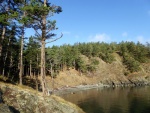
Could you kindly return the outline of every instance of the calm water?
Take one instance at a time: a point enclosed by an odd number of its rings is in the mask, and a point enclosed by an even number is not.
[[[139,87],[137,88],[119,88],[111,89],[113,88],[97,89],[93,89],[85,91],[81,91],[77,92],[74,94],[70,94],[62,95],[63,98],[71,102],[76,104],[82,108],[86,113],[150,113],[150,87]]]

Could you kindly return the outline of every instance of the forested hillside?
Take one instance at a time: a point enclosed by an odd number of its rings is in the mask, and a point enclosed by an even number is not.
[[[141,65],[149,63],[150,59],[150,44],[144,45],[139,42],[137,43],[131,42],[111,43],[110,44],[102,42],[102,43],[98,42],[96,43],[90,42],[92,43],[77,43],[73,45],[54,46],[46,48],[46,70],[47,76],[49,76],[57,78],[58,77],[60,72],[66,71],[71,69],[75,69],[77,71],[82,75],[82,74],[87,75],[94,76],[99,69],[99,65],[104,65],[99,61],[100,59],[103,61],[107,64],[110,64],[116,61],[116,55],[118,55],[121,59],[121,61],[125,68],[124,71],[124,76],[127,76],[128,74],[141,71]],[[1,75],[11,81],[18,81],[18,75],[19,69],[18,69],[20,49],[19,40],[17,41],[13,44],[15,45],[4,46],[5,51],[3,52],[2,53],[2,59],[6,59],[1,61]],[[29,42],[25,44],[23,54],[23,61],[24,65],[23,67],[24,73],[24,77],[29,76],[33,77],[34,76],[39,76],[40,70],[40,46],[38,42],[33,37],[29,37]]]
[[[73,69],[80,73],[80,75],[88,75],[92,76],[96,75],[97,71],[101,65],[100,59],[101,60],[108,64],[111,64],[117,60],[115,55],[118,55],[121,60],[120,61],[124,67],[123,75],[126,76],[130,75],[132,73],[140,71],[144,69],[140,66],[149,63],[150,57],[150,43],[144,44],[137,42],[138,43],[133,42],[107,43],[102,42],[76,43],[73,45],[66,44],[58,46],[54,46],[45,48],[48,38],[52,42],[62,37],[62,35],[55,39],[56,34],[50,32],[57,29],[55,20],[49,20],[49,18],[55,14],[62,12],[62,10],[60,6],[53,5],[47,1],[44,2],[36,0],[31,1],[29,0],[25,1],[17,0],[8,0],[8,2],[1,0],[0,3],[1,7],[0,8],[0,76],[0,80],[22,85],[23,84],[28,84],[27,77],[36,78],[36,83],[40,82],[39,81],[39,76],[41,76],[40,80],[42,85],[43,93],[45,93],[46,88],[45,77],[46,75],[56,79],[59,75],[59,73]],[[31,28],[35,31],[35,35],[30,37],[25,37],[26,29]]]
[[[55,73],[61,71],[66,68],[69,69],[69,68],[73,68],[83,73],[89,72],[93,72],[96,70],[97,66],[99,63],[97,59],[98,58],[99,58],[106,62],[111,64],[115,59],[113,55],[113,53],[117,53],[122,59],[123,64],[125,65],[129,72],[136,72],[140,70],[140,64],[143,63],[149,62],[150,56],[150,44],[144,45],[139,42],[138,43],[130,42],[122,42],[118,44],[116,43],[110,43],[110,44],[102,42],[103,43],[97,42],[98,43],[94,43],[90,42],[92,43],[77,43],[71,46],[72,45],[55,46],[46,49],[47,53],[46,57],[47,61],[47,68],[51,69],[49,65],[52,63],[53,69]],[[88,62],[85,57],[85,55],[89,60]]]

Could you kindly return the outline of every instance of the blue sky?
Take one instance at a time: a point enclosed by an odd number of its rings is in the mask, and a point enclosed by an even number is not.
[[[150,0],[50,0],[52,4],[55,4],[61,6],[63,10],[63,12],[59,14],[54,15],[52,19],[55,19],[57,22],[57,26],[59,29],[54,33],[57,33],[58,38],[62,31],[63,37],[55,42],[54,42],[48,45],[54,45],[73,44],[77,42],[95,42],[100,41],[109,42],[133,41],[135,42],[139,41],[142,43],[149,42],[150,44]],[[27,33],[30,34],[30,31]]]

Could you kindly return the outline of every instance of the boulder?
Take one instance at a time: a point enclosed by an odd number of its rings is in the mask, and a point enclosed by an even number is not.
[[[3,104],[1,102],[0,107],[0,113],[16,113],[12,111],[11,107],[7,106],[9,105]]]
[[[48,96],[43,96],[42,93],[40,93],[36,91],[30,89],[17,87],[17,86],[10,85],[6,85],[2,83],[0,83],[0,89],[2,92],[3,101],[10,106],[14,107],[16,110],[17,112],[17,110],[21,113],[84,113],[79,107],[69,102],[68,102],[61,98],[54,95]]]

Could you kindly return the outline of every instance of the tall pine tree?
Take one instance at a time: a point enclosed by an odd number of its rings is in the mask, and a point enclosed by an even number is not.
[[[30,21],[32,25],[30,26],[35,29],[36,34],[39,38],[41,43],[41,65],[40,63],[41,71],[41,78],[42,90],[44,95],[47,95],[48,91],[47,87],[46,86],[46,82],[45,78],[46,74],[45,65],[45,46],[47,42],[45,41],[48,39],[50,39],[50,42],[52,42],[62,37],[62,35],[58,38],[53,39],[52,37],[56,35],[50,31],[52,31],[57,29],[56,26],[56,21],[50,21],[49,18],[55,14],[53,13],[57,13],[62,12],[62,10],[60,6],[52,5],[46,0],[43,1],[39,0],[32,0],[28,6],[24,7],[24,9],[27,13],[27,15],[26,15]]]

